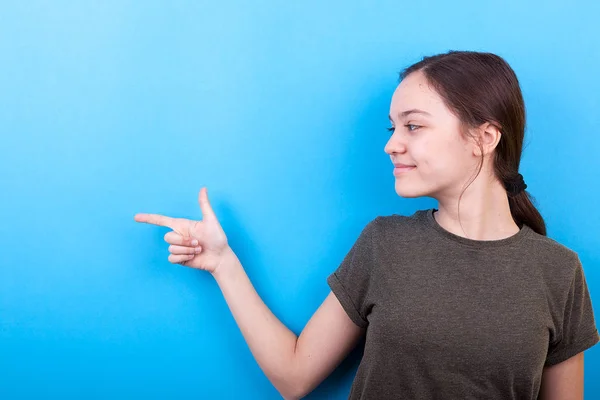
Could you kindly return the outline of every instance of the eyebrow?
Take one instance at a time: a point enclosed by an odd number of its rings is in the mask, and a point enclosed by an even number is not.
[[[416,113],[422,114],[427,116],[431,116],[431,114],[425,111],[418,109],[410,109],[412,110],[408,110],[401,112],[399,112],[398,115],[400,117],[405,117],[411,114]],[[392,119],[390,114],[388,117],[390,120],[391,121]]]

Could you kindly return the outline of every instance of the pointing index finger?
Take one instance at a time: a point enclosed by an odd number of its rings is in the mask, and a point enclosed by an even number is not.
[[[160,226],[168,227],[175,230],[176,220],[177,219],[157,214],[149,214],[141,213],[135,215],[134,218],[135,221],[145,223],[152,224]]]

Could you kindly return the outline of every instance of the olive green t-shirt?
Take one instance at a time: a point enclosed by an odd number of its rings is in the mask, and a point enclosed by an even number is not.
[[[326,281],[353,322],[366,329],[364,353],[351,389],[349,399],[537,399],[544,367],[559,363],[591,347],[600,340],[582,266],[576,253],[551,239],[536,233],[526,225],[515,235],[501,240],[483,241],[467,239],[447,231],[436,222],[432,209],[418,211],[410,216],[394,215],[376,218],[368,223],[338,268]]]

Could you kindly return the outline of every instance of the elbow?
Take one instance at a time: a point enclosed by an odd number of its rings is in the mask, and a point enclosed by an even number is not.
[[[303,383],[301,379],[296,378],[292,378],[287,380],[276,387],[282,397],[286,400],[297,400],[301,399],[307,395],[311,391]]]
[[[280,381],[281,383],[275,387],[285,400],[297,400],[301,399],[307,395],[312,391],[312,386],[307,381],[306,374],[301,373],[298,365],[292,362],[291,367],[286,374],[285,378]]]
[[[284,400],[299,400],[303,397],[297,396],[299,395],[287,394],[280,392],[281,395]]]
[[[279,390],[279,392],[283,398],[283,399],[288,400],[297,400],[301,399],[309,393],[307,391],[300,387],[289,387],[284,390]]]

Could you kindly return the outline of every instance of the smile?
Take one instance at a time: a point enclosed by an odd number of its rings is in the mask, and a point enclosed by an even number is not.
[[[403,166],[401,167],[394,167],[393,172],[394,175],[400,175],[405,173],[411,171],[417,167],[413,166]]]

